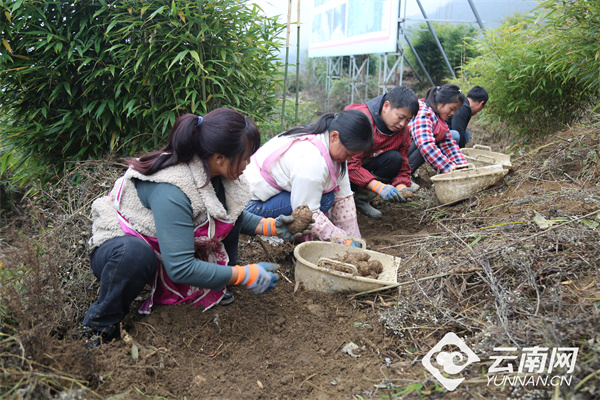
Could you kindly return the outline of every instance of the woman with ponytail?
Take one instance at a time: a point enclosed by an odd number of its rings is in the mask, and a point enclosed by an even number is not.
[[[248,184],[241,175],[252,155],[260,145],[260,134],[254,123],[237,111],[221,107],[202,116],[187,113],[176,120],[164,148],[130,160],[128,170],[116,182],[110,193],[95,200],[92,206],[91,269],[100,282],[99,299],[89,307],[83,322],[90,340],[86,346],[92,347],[115,336],[119,324],[128,312],[130,305],[148,283],[151,288],[150,295],[140,307],[140,313],[149,313],[154,304],[194,304],[208,308],[218,303],[232,302],[233,296],[225,290],[225,285],[244,285],[257,295],[273,287],[278,277],[274,272],[276,264],[262,263],[237,266],[239,233],[274,235],[293,241],[288,226],[292,217],[263,218],[243,211],[250,197]]]
[[[370,121],[365,114],[357,110],[350,110],[338,113],[329,113],[322,116],[315,124],[293,128],[276,136],[263,145],[253,156],[250,164],[244,173],[250,185],[253,197],[245,210],[266,217],[282,214],[289,215],[297,206],[307,205],[313,213],[314,222],[311,229],[311,236],[320,240],[330,241],[336,235],[360,238],[357,220],[356,209],[347,171],[347,161],[372,145],[372,130]],[[355,241],[345,243],[355,246],[360,245]]]
[[[457,85],[447,84],[443,86],[431,87],[427,92],[424,99],[419,99],[419,112],[408,125],[411,136],[411,144],[408,155],[411,171],[413,175],[422,164],[426,162],[439,173],[446,173],[466,166],[467,162],[458,145],[453,139],[446,122],[465,101],[465,96]]]

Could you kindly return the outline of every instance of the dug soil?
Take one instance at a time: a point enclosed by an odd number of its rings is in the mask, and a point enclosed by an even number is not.
[[[407,204],[373,203],[384,215],[377,220],[358,215],[361,234],[371,250],[401,258],[398,280],[400,287],[356,296],[351,293],[328,294],[306,290],[294,280],[293,244],[276,244],[244,235],[240,243],[240,264],[270,260],[280,264],[280,280],[272,291],[258,297],[241,287],[232,287],[234,303],[205,310],[191,305],[159,306],[145,317],[134,312],[122,323],[122,338],[85,351],[82,340],[60,342],[54,349],[55,367],[86,383],[87,390],[79,390],[80,399],[316,399],[429,398],[494,399],[597,398],[600,345],[598,336],[600,287],[597,213],[600,209],[600,192],[598,188],[600,123],[579,126],[525,150],[506,147],[474,128],[473,143],[492,145],[493,150],[512,154],[513,168],[503,180],[459,203],[443,206],[437,200],[430,179],[433,171],[422,167],[415,179],[421,186],[417,196]],[[490,385],[484,375],[495,346],[522,346],[579,346],[581,355],[571,385],[516,387]],[[483,364],[462,371],[465,381],[453,392],[443,389],[421,363],[425,354],[448,332],[456,332],[479,356]],[[63,392],[60,398],[75,398],[75,386],[72,392]],[[539,217],[550,225],[541,227]]]

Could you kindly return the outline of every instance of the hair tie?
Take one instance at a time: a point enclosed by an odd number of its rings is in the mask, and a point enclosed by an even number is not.
[[[203,117],[202,116],[198,116],[197,126],[200,127],[203,121]]]
[[[458,89],[458,92],[461,93],[462,93],[462,91],[459,87]]]

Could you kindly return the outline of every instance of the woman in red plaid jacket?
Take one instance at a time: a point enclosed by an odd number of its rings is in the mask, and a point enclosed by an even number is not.
[[[422,164],[426,162],[439,173],[446,173],[466,166],[467,162],[458,145],[452,138],[446,121],[465,102],[465,96],[457,85],[448,84],[441,86],[431,87],[427,92],[424,99],[419,99],[419,110],[408,126],[411,136],[411,144],[408,154],[409,164],[413,175]]]

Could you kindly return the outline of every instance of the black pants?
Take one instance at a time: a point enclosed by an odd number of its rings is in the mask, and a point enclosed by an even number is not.
[[[142,239],[132,236],[123,236],[109,239],[93,252],[90,258],[92,271],[100,283],[99,298],[89,307],[82,324],[98,331],[107,331],[114,325],[119,324],[129,312],[131,304],[148,283],[152,282],[158,266],[158,260],[152,248]],[[222,241],[229,258],[229,265],[236,265],[238,261],[238,243],[243,220],[243,213],[238,219],[229,234]]]
[[[122,236],[108,240],[93,252],[91,256],[91,267],[94,274],[100,282],[99,299],[91,305],[84,318],[83,324],[99,331],[107,331],[122,320],[129,311],[130,305],[144,288],[147,283],[151,282],[157,270],[158,260],[152,248],[142,239],[132,236]]]
[[[411,175],[413,175],[417,170],[425,161],[420,151],[417,147],[414,141],[412,141],[408,152],[408,159],[411,170]]]
[[[368,159],[367,161],[363,163],[363,167],[376,177],[379,180],[384,183],[389,184],[397,175],[402,165],[403,159],[402,155],[396,150],[390,150],[383,153],[376,157]],[[356,191],[357,185],[351,184],[353,191]]]

